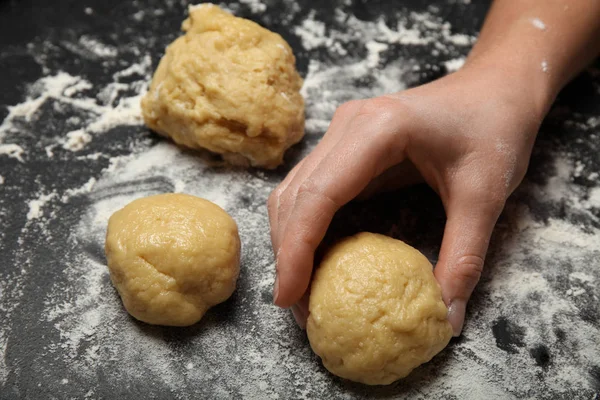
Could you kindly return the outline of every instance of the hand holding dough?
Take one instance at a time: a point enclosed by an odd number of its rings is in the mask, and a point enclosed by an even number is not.
[[[447,309],[441,297],[441,291],[433,275],[431,264],[419,251],[398,240],[372,233],[361,233],[343,240],[331,248],[316,271],[311,289],[307,327],[308,338],[315,353],[321,357],[324,365],[330,372],[347,379],[372,385],[389,384],[408,375],[414,368],[428,361],[445,347],[452,336],[452,328],[447,319]]]
[[[304,133],[304,101],[299,91],[303,82],[295,68],[295,59],[291,48],[281,36],[266,29],[251,21],[235,17],[210,3],[190,8],[190,16],[183,24],[185,35],[175,40],[167,49],[154,75],[149,91],[142,101],[143,116],[146,124],[156,132],[173,139],[177,144],[196,149],[203,148],[222,155],[226,161],[238,165],[274,168],[283,162],[283,153],[292,145],[300,141]]]
[[[109,220],[105,248],[111,280],[118,291],[127,310],[136,319],[152,324],[178,326],[185,326],[197,323],[209,308],[228,299],[234,291],[239,273],[240,242],[236,223],[224,210],[207,200],[184,194],[163,194],[137,199],[113,214]]]

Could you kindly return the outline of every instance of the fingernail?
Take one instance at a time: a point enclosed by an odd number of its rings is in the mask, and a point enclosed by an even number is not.
[[[273,297],[273,301],[276,305],[278,301],[279,291],[279,282],[278,275],[276,275],[274,284]]]
[[[306,319],[303,312],[300,309],[297,305],[292,305],[291,308],[292,313],[296,322],[299,326],[303,331],[306,327]]]
[[[447,317],[449,321],[453,328],[453,336],[457,338],[461,334],[464,322],[466,307],[466,301],[461,299],[456,299],[451,301],[450,305],[448,308],[448,313]]]

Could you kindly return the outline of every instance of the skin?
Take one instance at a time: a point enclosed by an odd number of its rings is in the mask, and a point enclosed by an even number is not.
[[[539,126],[561,88],[600,52],[600,0],[495,0],[480,35],[463,68],[455,73],[423,86],[370,99],[349,101],[338,108],[324,137],[312,152],[296,166],[270,196],[268,203],[272,243],[276,258],[277,273],[274,288],[274,303],[280,307],[291,308],[299,325],[304,328],[308,313],[307,301],[314,254],[337,209],[357,197],[385,189],[402,187],[422,179],[438,193],[443,203],[447,217],[440,253],[434,273],[441,287],[444,301],[449,308],[448,318],[457,337],[461,333],[467,303],[481,275],[491,234],[508,197],[521,182],[526,172]],[[535,17],[544,22],[545,29],[540,29],[531,22]]]

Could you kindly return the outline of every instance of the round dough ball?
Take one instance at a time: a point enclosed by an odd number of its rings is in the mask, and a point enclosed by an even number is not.
[[[428,361],[447,345],[452,335],[452,329],[447,319],[447,309],[441,297],[441,291],[432,273],[432,265],[419,251],[398,240],[374,233],[361,233],[343,240],[329,250],[315,274],[311,289],[307,327],[308,338],[315,353],[321,357],[324,365],[330,372],[347,379],[372,385],[389,384],[408,375],[414,368]]]
[[[210,3],[190,8],[189,18],[183,23],[182,29],[187,32],[171,44],[159,64],[148,92],[142,100],[142,111],[146,125],[160,134],[170,137],[178,144],[196,149],[203,148],[222,155],[225,160],[237,165],[273,168],[282,163],[285,150],[302,139],[304,132],[304,102],[300,92],[302,80],[295,68],[295,58],[290,47],[283,38],[251,21],[235,17]]]
[[[162,194],[135,200],[111,216],[109,220],[105,248],[111,280],[119,293],[126,309],[134,318],[151,324],[177,326],[187,326],[196,323],[210,307],[228,299],[235,289],[239,272],[240,242],[236,223],[222,208],[209,201],[186,194]]]

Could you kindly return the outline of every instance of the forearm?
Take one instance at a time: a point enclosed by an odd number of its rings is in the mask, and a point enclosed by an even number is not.
[[[495,0],[482,29],[479,39],[468,58],[467,65],[499,69],[513,76],[523,90],[528,90],[539,114],[544,115],[563,86],[600,53],[600,0]]]

